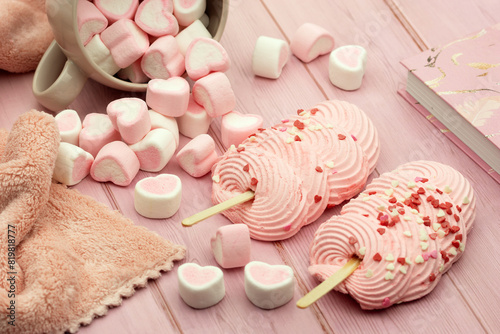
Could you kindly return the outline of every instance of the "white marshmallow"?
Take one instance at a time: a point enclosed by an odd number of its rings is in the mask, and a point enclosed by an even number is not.
[[[175,38],[178,44],[180,52],[184,57],[187,50],[192,41],[196,38],[201,37],[212,38],[210,33],[200,20],[196,20],[191,24],[183,30],[176,35]]]
[[[189,84],[183,77],[173,77],[166,80],[162,79],[153,79],[148,82],[146,97],[147,104],[150,108],[163,115],[171,117],[178,117],[183,115],[187,109],[189,101],[189,91],[190,89]]]
[[[334,46],[334,38],[327,30],[313,23],[305,23],[299,27],[293,36],[290,43],[290,48],[292,53],[303,62],[307,63],[322,55],[326,54],[332,51]]]
[[[217,262],[222,268],[233,268],[245,266],[250,260],[251,243],[248,225],[242,224],[224,225],[218,229],[215,236],[212,237],[211,244],[212,251]]]
[[[187,144],[177,153],[176,158],[181,168],[193,177],[200,177],[208,173],[218,159],[218,156],[215,150],[215,143],[211,136],[207,134],[201,134],[193,139]]]
[[[151,131],[158,128],[162,128],[167,130],[171,132],[174,138],[175,142],[175,147],[177,148],[179,144],[179,130],[177,122],[175,118],[162,115],[150,109],[149,111],[151,122]]]
[[[177,119],[178,124],[179,132],[183,135],[190,138],[194,138],[199,135],[207,133],[211,123],[212,119],[208,114],[204,108],[200,105],[196,103],[191,94],[189,101],[188,107],[186,113],[178,118]]]
[[[173,8],[172,0],[144,0],[139,6],[135,15],[135,21],[140,28],[150,35],[156,37],[168,35],[176,35],[179,30],[179,25],[176,17],[172,14]]]
[[[293,298],[294,292],[294,277],[292,268],[285,265],[271,265],[257,261],[252,261],[245,266],[245,291],[248,298],[253,304],[262,309],[273,309],[281,306],[287,303]]]
[[[94,0],[95,5],[108,20],[111,24],[112,23],[120,19],[133,19],[135,13],[137,9],[139,4],[139,0]]]
[[[120,67],[116,64],[111,55],[110,51],[104,44],[101,39],[99,34],[96,34],[85,47],[88,56],[105,72],[111,75],[113,75],[119,71]]]
[[[144,171],[157,172],[163,169],[174,154],[176,147],[175,139],[172,133],[165,129],[160,128],[152,130],[140,141],[130,146],[138,158],[140,163],[140,169]]]
[[[55,164],[53,175],[53,179],[63,184],[70,186],[77,184],[86,177],[90,173],[90,169],[94,159],[91,154],[85,151],[79,147],[66,142],[60,142],[59,149]]]
[[[128,144],[134,144],[140,141],[151,129],[151,122],[146,103],[142,99],[136,98],[123,98],[112,101],[108,105],[106,110],[115,130],[118,130],[124,142]]]
[[[213,266],[208,266],[202,267],[195,263],[183,263],[178,269],[179,294],[186,304],[194,308],[199,309],[207,308],[216,304],[222,300],[225,294],[225,290],[222,270]]]
[[[351,90],[355,90],[361,87],[363,77],[365,72],[367,53],[363,47],[356,45],[346,45],[348,46],[343,46],[336,49],[331,52],[329,60],[329,77],[332,84],[342,89],[350,91]]]
[[[230,60],[225,49],[224,49],[220,43],[210,38],[195,38],[187,49],[185,59],[185,70],[190,78],[195,81],[212,72],[224,72],[228,70],[230,66]]]
[[[252,70],[255,75],[276,80],[281,74],[283,68],[288,61],[290,56],[290,50],[288,44],[283,40],[260,35],[256,42],[252,58]]]
[[[108,25],[108,21],[106,18],[93,3],[86,0],[78,0],[77,9],[77,20],[79,36],[81,41],[83,45],[87,44],[95,34],[102,32]]]
[[[143,179],[136,183],[134,194],[134,206],[136,211],[141,215],[148,218],[159,219],[165,219],[174,215],[180,207],[182,191],[182,186],[180,178],[175,175],[169,174],[161,174],[154,177],[149,177]]]
[[[200,19],[205,12],[206,6],[206,0],[194,0],[190,1],[180,0],[173,0],[174,10],[174,14],[180,26],[188,26],[196,20]]]
[[[82,123],[80,118],[78,114],[75,110],[67,109],[60,112],[55,116],[55,120],[60,132],[61,142],[66,142],[78,146],[79,144],[79,135],[82,129]]]

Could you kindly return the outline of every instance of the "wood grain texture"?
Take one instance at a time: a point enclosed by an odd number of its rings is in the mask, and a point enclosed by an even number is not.
[[[194,310],[183,302],[177,291],[177,267],[137,291],[135,295],[82,329],[83,333],[344,333],[496,333],[500,327],[499,308],[500,260],[495,251],[500,235],[500,187],[479,167],[396,93],[406,80],[406,72],[398,62],[428,47],[447,42],[495,23],[500,6],[497,0],[483,0],[472,2],[444,1],[371,0],[317,0],[313,2],[277,0],[231,0],[228,22],[221,41],[232,61],[232,67],[227,73],[237,97],[236,111],[263,115],[265,128],[299,109],[310,107],[326,99],[340,99],[355,103],[367,113],[380,133],[381,155],[376,169],[369,180],[406,162],[419,159],[433,160],[453,166],[469,179],[477,195],[477,217],[464,254],[429,295],[419,300],[394,306],[386,310],[366,312],[349,296],[332,292],[307,309],[299,310],[294,303],[319,283],[308,273],[310,243],[318,226],[332,215],[340,213],[341,205],[328,210],[315,222],[305,227],[291,239],[272,243],[252,240],[252,259],[274,264],[286,264],[293,268],[296,279],[295,295],[291,302],[275,310],[267,311],[255,307],[247,298],[243,289],[244,277],[242,267],[223,271],[227,296],[216,306],[203,310]],[[112,184],[101,184],[87,178],[75,188],[125,215],[133,221],[176,243],[187,245],[186,261],[207,265],[217,265],[210,250],[209,239],[219,227],[229,223],[222,215],[216,215],[190,228],[182,227],[181,220],[211,205],[211,179],[209,175],[197,179],[189,177],[173,158],[162,172],[179,175],[183,183],[182,206],[170,219],[151,220],[138,215],[133,206],[133,189],[138,180],[157,173],[140,172],[129,187],[119,187]],[[328,79],[328,56],[321,57],[306,65],[292,56],[277,80],[254,77],[251,68],[252,53],[257,38],[262,35],[279,38],[289,42],[296,29],[304,22],[313,22],[332,32],[337,46],[352,44],[362,45],[368,52],[367,70],[361,89],[349,93],[333,86]],[[32,108],[43,109],[30,93],[33,73],[11,74],[0,71],[0,127],[10,128],[20,114]],[[108,103],[118,98],[134,96],[144,98],[144,94],[116,91],[89,80],[76,101],[69,105],[83,117],[92,112],[104,113]],[[213,121],[209,134],[215,139],[219,154],[225,150],[220,138],[220,118]],[[181,136],[179,149],[190,140]]]

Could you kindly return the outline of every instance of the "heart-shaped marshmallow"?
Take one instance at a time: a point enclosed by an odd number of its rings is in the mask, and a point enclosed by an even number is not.
[[[173,77],[167,80],[161,79],[154,79],[149,81],[147,86],[146,99],[147,105],[160,114],[170,117],[177,117],[181,116],[186,112],[189,102],[189,91],[190,87],[188,81],[181,77]]]
[[[149,177],[141,180],[135,185],[134,200],[134,206],[137,212],[143,216],[148,218],[161,219],[168,218],[174,215],[179,209],[181,201],[182,186],[180,178],[175,175],[169,174],[161,174],[155,177]]]
[[[152,130],[156,129],[161,128],[165,129],[171,132],[175,140],[176,148],[178,147],[179,143],[179,128],[177,122],[175,118],[162,115],[150,109],[149,111],[151,122],[151,128]]]
[[[173,14],[173,4],[172,0],[144,0],[139,6],[135,15],[135,21],[140,28],[152,36],[176,35],[179,30],[179,25],[177,20]]]
[[[290,54],[290,49],[287,43],[283,40],[265,36],[261,36],[257,39],[252,56],[252,70],[255,75],[276,80],[281,74],[283,68],[289,60]]]
[[[185,263],[178,267],[178,274],[179,292],[181,297],[187,305],[197,309],[203,309],[214,305],[223,299],[225,292],[222,269],[212,266],[208,266],[202,267],[195,263]]]
[[[200,177],[208,173],[217,160],[218,156],[215,150],[215,143],[211,136],[207,134],[201,134],[193,139],[187,144],[177,153],[176,158],[180,166],[189,174],[194,177]]]
[[[81,130],[82,130],[82,124],[80,118],[78,114],[75,110],[67,109],[60,112],[55,116],[55,120],[60,132],[61,142],[66,142],[78,146],[79,142],[78,138]]]
[[[212,119],[207,113],[203,107],[194,101],[192,95],[190,95],[188,106],[186,113],[178,118],[177,119],[179,132],[185,136],[190,138],[194,138],[199,135],[207,133],[211,123]]]
[[[292,53],[303,62],[307,63],[322,55],[326,54],[332,51],[334,46],[334,38],[327,30],[315,24],[310,23],[306,23],[298,28],[291,40],[290,47]]]
[[[142,99],[136,98],[120,98],[109,103],[106,110],[115,130],[119,131],[122,138],[127,144],[134,144],[140,141],[151,129],[151,121],[146,103]]]
[[[151,44],[142,57],[141,64],[142,71],[151,79],[166,79],[174,77],[179,77],[185,72],[185,60],[183,55],[179,51],[175,38],[171,35],[167,35],[159,38]]]
[[[78,31],[80,39],[83,45],[86,45],[92,38],[95,34],[99,34],[101,32],[106,28],[108,24],[108,20],[106,18],[92,2],[84,0],[79,0],[77,6],[77,17]]]
[[[93,179],[100,182],[110,181],[115,184],[121,186],[126,186],[130,184],[139,171],[140,164],[138,159],[134,152],[122,141],[114,141],[104,146],[97,155],[92,165],[90,173]]]
[[[294,276],[291,267],[284,265],[270,265],[266,263],[258,261],[252,261],[245,266],[245,291],[249,300],[255,305],[263,309],[274,309],[287,303],[293,298],[294,292]]]
[[[204,37],[194,39],[189,46],[186,52],[185,61],[185,65],[186,71],[190,78],[195,81],[212,72],[224,72],[230,68],[230,60],[225,49],[224,49],[220,43],[210,38],[202,38]]]
[[[195,102],[203,106],[210,117],[215,117],[224,115],[233,110],[236,104],[236,99],[229,80],[225,74],[220,72],[214,72],[196,81],[193,86],[192,95]]]
[[[139,160],[141,170],[152,172],[157,172],[164,168],[174,153],[176,148],[175,139],[171,132],[165,129],[159,128],[151,131],[139,142],[129,146],[135,153]]]
[[[206,6],[206,0],[173,0],[174,10],[174,14],[178,21],[181,26],[188,26],[194,22],[202,17],[205,12]]]
[[[53,173],[53,179],[59,182],[69,186],[77,184],[89,174],[91,166],[94,160],[91,154],[85,151],[79,147],[69,143],[61,142],[59,146],[59,149]]]
[[[233,268],[245,266],[250,260],[251,243],[248,226],[244,224],[234,224],[230,225],[226,225],[221,227],[217,230],[216,235],[211,238],[211,246],[215,259],[220,266],[224,268]]]
[[[96,157],[102,147],[111,142],[120,140],[121,138],[120,134],[114,129],[111,121],[108,115],[97,113],[91,113],[86,115],[82,123],[83,127],[79,135],[79,146],[86,151]]]
[[[257,132],[260,127],[261,129],[263,124],[263,120],[260,115],[252,114],[243,114],[233,111],[222,117],[221,132],[222,143],[227,147],[233,145],[237,146],[243,142],[248,136]]]
[[[196,20],[191,24],[176,35],[175,38],[177,42],[179,47],[179,51],[180,51],[182,55],[185,55],[188,47],[193,40],[199,37],[213,38],[211,34],[200,20]]]
[[[355,90],[360,88],[365,71],[367,52],[363,47],[356,45],[346,45],[338,48],[331,52],[329,60],[329,78],[333,85],[345,90]]]
[[[121,19],[132,19],[139,5],[139,0],[94,0],[94,4],[99,10],[108,20],[111,23]]]

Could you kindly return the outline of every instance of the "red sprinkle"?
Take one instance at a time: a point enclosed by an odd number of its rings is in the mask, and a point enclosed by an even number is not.
[[[428,179],[426,178],[421,178],[420,182],[421,181],[423,183],[429,182],[428,181]]]
[[[427,197],[426,200],[428,202],[430,202],[434,200],[435,198],[431,195]]]
[[[448,210],[447,208],[445,212],[449,215],[452,215],[453,213],[451,209],[449,207]]]
[[[304,109],[297,109],[297,114],[300,115],[303,111],[304,113]]]
[[[249,135],[248,138],[253,137],[251,136],[256,136],[256,133],[253,133]]]
[[[321,201],[322,200],[322,196],[316,195],[314,197],[314,202],[317,203]]]
[[[444,194],[443,193],[440,189],[436,188],[436,192],[440,194]]]
[[[349,241],[348,239],[349,244],[354,245],[357,241],[358,240],[354,237],[353,236],[349,237]]]
[[[373,256],[373,260],[376,261],[380,261],[382,260],[382,256],[378,253],[377,253]]]
[[[380,235],[383,235],[385,233],[386,229],[382,228],[378,228],[377,231]]]
[[[406,261],[404,257],[398,257],[397,260],[397,262],[401,264],[402,265],[403,265],[407,262]]]
[[[415,199],[419,199],[419,194],[417,193],[412,193],[411,196]]]
[[[383,220],[385,221],[381,221],[379,224],[379,225],[384,226],[389,226],[389,221],[387,220]]]
[[[245,164],[247,165],[243,166],[243,171],[244,171],[248,172],[249,170],[249,164]]]
[[[378,192],[374,191],[371,191],[367,194],[370,195],[374,195]]]
[[[301,141],[301,138],[297,135],[295,135],[294,140],[297,141]]]
[[[323,169],[319,166],[318,165],[315,169],[317,172],[322,173],[323,171]]]
[[[445,222],[441,224],[441,227],[444,229],[449,229],[450,227],[450,226],[449,222]]]
[[[417,190],[418,195],[419,194],[425,194],[425,189],[421,187]]]
[[[312,108],[310,111],[311,114],[314,115],[320,110],[317,108]]]
[[[237,152],[240,152],[245,151],[245,147],[243,146],[241,146],[237,148]]]
[[[437,220],[438,223],[442,224],[446,221],[446,217],[439,217]]]
[[[449,202],[445,202],[446,207],[448,208],[452,208],[453,206],[453,204]]]
[[[430,236],[429,237],[433,240],[435,240],[437,236],[437,233],[432,233],[428,235]]]
[[[394,197],[392,197],[388,199],[389,203],[393,203],[393,204],[397,202],[397,199]]]
[[[253,177],[251,180],[251,185],[257,185],[258,181],[257,179]]]
[[[455,248],[459,248],[460,246],[460,241],[456,240],[454,240],[453,242],[452,240],[452,244]]]
[[[339,140],[343,140],[347,137],[346,136],[342,134],[338,134],[338,138]]]
[[[447,207],[446,203],[440,203],[439,206],[440,209],[446,210],[447,208]]]
[[[397,209],[397,210],[399,214],[404,215],[405,214],[405,210],[402,208],[401,208]]]
[[[431,200],[431,204],[434,208],[438,208],[439,206],[439,201],[440,200],[436,199],[432,201]]]
[[[363,216],[368,218],[370,216],[367,214],[362,214]]]
[[[455,240],[462,241],[463,234],[462,236],[462,234],[458,234],[456,235],[455,236]]]
[[[457,233],[460,229],[460,227],[458,226],[453,226],[450,228],[450,232],[453,233]]]
[[[431,273],[429,277],[429,281],[431,281],[431,282],[435,280],[436,279],[436,275],[433,273]]]
[[[458,204],[456,207],[459,213],[463,210],[462,209]]]
[[[263,128],[258,128],[258,131],[261,132],[265,131],[267,129]]]
[[[302,130],[305,128],[304,122],[303,124],[300,120],[295,120],[295,122],[293,124],[297,129]]]

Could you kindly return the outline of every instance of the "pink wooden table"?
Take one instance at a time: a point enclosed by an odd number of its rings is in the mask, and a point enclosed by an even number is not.
[[[433,160],[453,166],[470,180],[477,194],[477,218],[464,255],[443,278],[431,295],[416,301],[398,305],[382,311],[362,311],[356,302],[348,296],[333,291],[309,309],[299,310],[294,303],[318,283],[307,272],[309,247],[314,232],[323,221],[340,211],[339,207],[327,210],[323,216],[291,239],[275,243],[252,241],[252,259],[275,264],[285,264],[293,267],[297,283],[293,301],[278,309],[266,312],[252,305],[246,297],[243,286],[244,279],[242,269],[225,270],[226,297],[217,305],[206,310],[193,310],[182,302],[177,289],[176,267],[123,302],[122,306],[110,310],[107,315],[82,328],[80,333],[323,333],[496,333],[500,332],[500,258],[497,253],[500,237],[500,186],[396,93],[404,85],[406,74],[399,61],[429,47],[441,44],[496,23],[500,9],[499,0],[462,1],[450,0],[433,1],[385,0],[326,0],[304,1],[269,0],[232,0],[228,22],[221,42],[234,62],[228,73],[237,97],[237,110],[243,113],[259,113],[265,118],[265,126],[270,126],[298,108],[306,108],[327,99],[341,99],[357,104],[371,117],[381,136],[381,155],[373,177],[391,170],[401,163],[421,159]],[[278,80],[269,80],[252,76],[251,57],[257,36],[264,35],[289,40],[297,27],[304,22],[314,22],[334,33],[337,46],[355,44],[363,45],[368,51],[368,67],[362,88],[353,92],[342,91],[331,85],[328,79],[328,56],[323,57],[307,65],[292,57]],[[207,265],[217,265],[209,248],[209,236],[229,221],[219,215],[190,228],[182,228],[181,219],[210,206],[211,176],[195,179],[185,174],[173,160],[162,172],[178,174],[183,180],[183,202],[177,214],[170,219],[157,221],[143,218],[135,212],[133,205],[133,189],[137,181],[152,174],[141,171],[130,186],[123,188],[108,184],[99,184],[88,178],[75,188],[118,210],[138,224],[146,227],[175,242],[186,245],[188,249],[186,261]],[[32,73],[16,75],[0,71],[0,126],[9,128],[20,114],[32,108],[42,109],[31,94]],[[144,96],[112,90],[89,81],[80,96],[70,107],[78,111],[82,117],[91,112],[105,112],[106,105],[114,99],[127,96]],[[221,152],[225,149],[220,142],[220,118],[212,124],[210,133],[216,141]],[[181,136],[181,147],[189,140]]]

